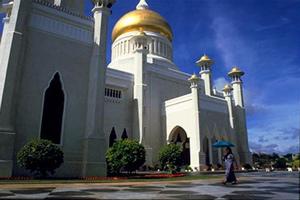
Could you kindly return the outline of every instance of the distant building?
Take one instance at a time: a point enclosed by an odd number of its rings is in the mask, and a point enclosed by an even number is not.
[[[197,62],[200,68],[200,76],[183,73],[173,62],[172,29],[164,18],[150,9],[145,1],[141,0],[136,9],[124,15],[115,26],[112,35],[112,56],[110,65],[106,65],[107,24],[115,0],[94,0],[93,19],[83,15],[84,1],[60,0],[15,0],[5,2],[1,9],[8,14],[4,19],[4,27],[0,49],[0,176],[23,175],[27,173],[16,165],[16,154],[24,144],[34,138],[48,139],[61,146],[65,154],[65,162],[57,172],[57,176],[73,177],[84,176],[98,176],[106,174],[105,152],[113,142],[122,138],[133,138],[138,140],[145,146],[147,153],[147,164],[152,165],[158,162],[158,153],[161,147],[168,143],[176,143],[182,147],[185,164],[203,171],[207,165],[221,163],[222,154],[220,149],[212,148],[212,144],[218,140],[227,140],[237,145],[233,149],[239,163],[251,163],[251,156],[249,152],[243,94],[243,90],[241,77],[245,74],[236,66],[228,74],[232,80],[231,84],[225,86],[223,91],[213,90],[211,72],[213,61],[205,54]]]

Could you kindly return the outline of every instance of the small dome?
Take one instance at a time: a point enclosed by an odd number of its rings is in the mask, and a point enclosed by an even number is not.
[[[233,89],[230,84],[226,84],[223,89],[224,92],[229,92],[233,90]]]
[[[189,79],[189,81],[198,81],[201,79],[194,73]]]
[[[244,72],[239,69],[239,67],[235,66],[234,66],[230,72],[229,71],[228,76],[230,76],[230,77],[235,75],[242,76],[245,74]]]
[[[158,13],[148,9],[148,4],[143,0],[141,0],[139,4],[137,5],[137,9],[126,14],[117,22],[113,30],[112,37],[112,41],[115,41],[117,37],[118,37],[123,34],[128,32],[144,30],[142,31],[149,31],[161,34],[168,38],[171,42],[173,38],[173,34],[170,26],[166,20],[160,15]]]
[[[213,64],[213,60],[212,60],[205,54],[200,58],[201,59],[196,62],[196,63],[201,66],[206,64],[211,65]]]

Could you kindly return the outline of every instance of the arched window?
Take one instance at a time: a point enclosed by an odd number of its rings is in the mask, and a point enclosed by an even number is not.
[[[126,129],[124,129],[121,137],[122,139],[123,140],[128,138],[127,132]]]
[[[41,139],[46,139],[51,141],[56,144],[60,144],[61,142],[62,125],[64,106],[64,102],[65,100],[61,82],[60,77],[58,73],[56,73],[51,81],[49,86],[46,91],[44,97],[44,103],[42,120],[41,131]]]
[[[113,127],[109,137],[109,147],[112,147],[115,142],[116,142],[117,136],[115,130],[115,128]]]

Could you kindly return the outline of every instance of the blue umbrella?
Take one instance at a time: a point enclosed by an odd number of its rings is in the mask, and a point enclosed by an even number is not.
[[[219,140],[221,141],[218,141],[211,146],[218,148],[227,147],[234,147],[235,145],[227,141]]]

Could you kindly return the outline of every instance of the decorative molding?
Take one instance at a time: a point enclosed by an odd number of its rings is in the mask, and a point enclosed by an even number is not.
[[[87,20],[92,20],[93,18],[88,16],[82,15],[82,14],[71,11],[64,7],[55,5],[56,4],[53,4],[43,0],[31,0],[35,3],[51,8],[59,11],[62,12],[66,13],[66,14],[81,18]]]
[[[56,19],[45,16],[36,13],[32,13],[31,16],[29,24],[30,27],[38,29],[47,32],[62,36],[82,42],[86,43],[87,44],[92,44],[93,42],[93,32],[90,31],[79,27],[80,26],[75,26],[71,24],[69,24],[64,21],[59,21]]]

